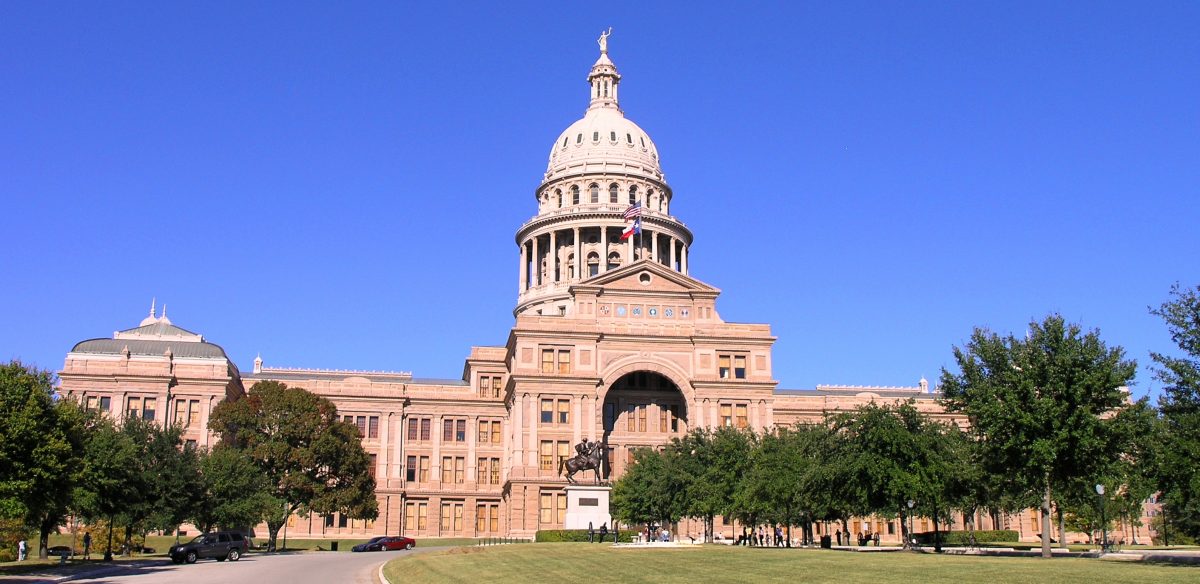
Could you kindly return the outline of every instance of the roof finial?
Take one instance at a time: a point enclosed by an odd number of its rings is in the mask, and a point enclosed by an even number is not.
[[[607,54],[608,50],[607,45],[607,41],[608,37],[612,35],[612,27],[609,27],[607,31],[602,32],[598,40],[598,43],[602,54]]]
[[[162,309],[162,315],[159,319],[159,323],[160,322],[167,324],[171,324],[171,321],[167,317],[167,305],[165,302]]]
[[[145,318],[140,322],[139,326],[145,326],[154,324],[159,321],[156,317],[156,298],[152,298],[152,304],[151,304],[149,316]]]
[[[149,317],[151,318],[155,318],[156,316],[156,298],[152,296],[152,304],[150,310]]]

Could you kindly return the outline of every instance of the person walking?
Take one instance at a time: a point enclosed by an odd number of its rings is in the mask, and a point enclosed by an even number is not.
[[[602,525],[600,529],[600,543],[603,543],[608,533],[607,523],[605,521]]]
[[[83,539],[83,554],[85,560],[90,559],[90,555],[91,537],[90,532],[85,532]]]
[[[836,541],[838,546],[842,546],[842,533],[839,528],[835,533]]]
[[[25,561],[27,558],[27,543],[25,539],[21,539],[18,543],[18,561]]]

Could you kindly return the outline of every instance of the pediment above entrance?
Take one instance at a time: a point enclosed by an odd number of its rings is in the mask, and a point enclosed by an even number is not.
[[[649,260],[642,260],[596,276],[572,286],[572,290],[592,290],[599,291],[604,290],[642,292],[659,295],[666,293],[685,294],[711,298],[720,294],[720,290],[696,279],[671,269],[663,264]]]

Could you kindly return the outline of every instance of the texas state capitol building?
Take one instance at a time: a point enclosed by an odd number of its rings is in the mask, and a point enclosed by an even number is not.
[[[589,103],[584,115],[553,140],[544,179],[535,192],[536,214],[517,230],[518,290],[514,325],[504,346],[471,347],[460,380],[421,379],[409,373],[272,368],[257,357],[252,373],[244,376],[221,348],[152,311],[140,325],[105,338],[80,342],[69,352],[61,375],[61,391],[91,407],[183,426],[187,441],[211,447],[216,437],[206,429],[210,412],[221,400],[235,398],[257,381],[276,380],[332,399],[345,419],[357,422],[374,465],[380,513],[376,522],[333,516],[295,516],[288,523],[289,537],[349,537],[401,533],[412,536],[533,536],[537,530],[561,528],[566,510],[565,482],[558,473],[560,460],[574,455],[573,446],[584,439],[607,441],[612,479],[624,473],[635,448],[660,445],[697,427],[730,426],[760,429],[822,419],[822,413],[870,402],[915,399],[920,411],[944,416],[923,378],[916,387],[818,387],[812,390],[779,390],[771,372],[773,337],[768,324],[725,323],[717,312],[718,289],[688,274],[693,232],[671,212],[675,194],[664,176],[658,149],[647,133],[625,116],[618,99],[621,78],[602,38],[600,55],[588,74]],[[898,521],[859,517],[849,523],[852,531],[881,533],[884,541],[900,539]],[[1035,510],[1005,517],[998,528],[1017,529],[1026,540],[1041,532]],[[641,205],[641,237],[620,238],[628,223],[622,215],[634,202]],[[684,521],[675,532],[683,535],[703,533],[700,524]],[[718,519],[716,529],[731,537],[740,526]],[[994,528],[989,517],[977,519],[979,529]],[[916,519],[916,531],[932,529],[927,520]],[[591,470],[577,477],[588,484]]]

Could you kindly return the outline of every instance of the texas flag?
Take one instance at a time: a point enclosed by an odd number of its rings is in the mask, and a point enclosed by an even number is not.
[[[631,224],[624,228],[620,239],[623,241],[633,235],[640,235],[641,229],[641,222],[640,218],[636,218]]]

